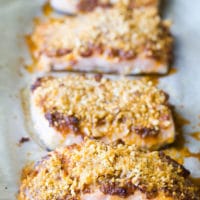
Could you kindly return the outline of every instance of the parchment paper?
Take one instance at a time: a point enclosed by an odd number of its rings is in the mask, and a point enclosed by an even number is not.
[[[41,5],[45,2],[42,0],[36,0],[32,1],[22,0],[0,0],[0,200],[12,200],[16,199],[16,194],[18,189],[20,177],[20,172],[22,168],[27,162],[39,159],[46,152],[39,147],[32,139],[28,142],[20,146],[18,145],[19,141],[22,137],[29,137],[24,125],[25,122],[22,109],[20,95],[20,90],[28,85],[33,78],[33,75],[21,72],[25,61],[21,58],[29,59],[27,48],[24,39],[24,35],[32,30],[33,22],[32,18],[41,14]],[[200,131],[199,122],[200,124],[200,31],[200,0],[169,0],[165,1],[164,12],[166,17],[173,19],[173,23],[172,32],[175,38],[175,61],[174,68],[178,69],[176,73],[160,78],[159,86],[170,94],[170,101],[176,108],[176,112],[180,114],[185,118],[189,120],[190,124],[186,125],[183,130],[184,136],[188,142],[186,144],[189,148],[191,152],[200,153],[200,142],[191,137],[190,132]],[[185,159],[184,165],[191,170],[193,177],[200,177],[200,161],[196,158],[189,157]]]

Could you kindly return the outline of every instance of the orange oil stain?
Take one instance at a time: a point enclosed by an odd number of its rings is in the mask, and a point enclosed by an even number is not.
[[[196,185],[200,186],[200,178],[191,178],[192,182]]]
[[[186,145],[185,145],[187,142],[183,136],[182,134],[179,134],[176,139],[175,144],[174,142],[173,146],[169,147],[168,149],[164,150],[165,153],[177,161],[178,163],[183,164],[184,162],[184,158],[192,157],[196,158],[200,160],[200,153],[196,153],[190,152],[190,151]]]
[[[37,66],[37,62],[34,57],[33,54],[34,50],[35,52],[36,47],[33,42],[31,36],[32,35],[27,35],[26,34],[25,39],[28,49],[30,53],[30,55],[32,59],[32,63],[30,65],[26,64],[25,67],[26,70],[30,73],[32,73],[36,71],[35,69],[36,67],[34,66]],[[36,21],[35,23],[37,23]]]
[[[177,69],[172,67],[171,67],[169,71],[168,75],[172,75],[176,73],[177,73]]]
[[[38,17],[35,17],[33,20],[33,22],[35,26],[38,25],[41,21],[42,20]]]
[[[22,170],[21,175],[21,181],[23,181],[23,179],[24,179],[29,175],[33,168],[34,164],[34,162],[32,161],[27,164],[26,165]]]
[[[200,132],[194,132],[190,134],[193,138],[199,141],[200,141]]]
[[[182,129],[183,126],[188,125],[191,123],[190,121],[179,114],[177,113],[175,113],[174,117],[176,125],[178,129]]]
[[[175,160],[179,163],[182,164],[184,163],[184,159],[189,157],[198,158],[196,159],[200,160],[200,153],[194,153],[190,152],[190,151],[187,147],[183,147],[179,149],[175,148],[177,147],[173,147],[168,149],[167,149],[164,151],[165,153],[166,154]]]
[[[147,81],[151,81],[154,86],[157,86],[159,83],[159,77],[155,75],[150,75],[152,76],[148,76],[145,78]]]
[[[29,73],[34,73],[35,72],[34,65],[35,64],[30,64],[32,65],[26,65],[25,68]]]
[[[25,40],[29,50],[31,54],[31,57],[33,53],[31,52],[34,52],[36,50],[36,46],[32,40],[32,39],[31,35],[25,35]]]
[[[184,158],[189,157],[194,157],[200,159],[200,154],[196,153],[192,153],[186,146],[187,141],[185,139],[183,135],[182,130],[183,126],[191,124],[190,123],[190,121],[179,114],[178,113],[174,113],[174,119],[176,127],[176,130],[178,133],[176,137],[176,139],[173,145],[169,147],[170,148],[164,150],[165,153],[177,161],[178,163],[183,164],[184,162]]]
[[[48,16],[52,14],[53,10],[49,2],[48,2],[44,4],[42,8],[43,14],[46,16]]]

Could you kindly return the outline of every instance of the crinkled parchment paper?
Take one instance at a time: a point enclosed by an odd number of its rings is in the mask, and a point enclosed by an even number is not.
[[[31,161],[38,159],[46,153],[32,140],[19,146],[19,140],[23,137],[29,137],[24,125],[25,124],[20,97],[20,90],[29,84],[33,76],[27,73],[23,74],[21,72],[24,62],[23,58],[28,59],[28,53],[24,39],[24,35],[32,30],[33,22],[32,18],[41,14],[41,7],[44,1],[40,0],[29,1],[25,0],[0,0],[0,200],[15,200],[20,178],[20,171],[25,164]],[[200,131],[200,96],[200,12],[200,0],[165,0],[164,11],[166,17],[173,19],[173,24],[172,31],[176,41],[175,48],[175,61],[174,66],[177,70],[177,72],[161,78],[158,85],[170,94],[170,101],[176,108],[177,113],[191,122],[183,127],[183,133],[186,140],[185,144],[192,153],[200,153],[200,142],[191,136],[191,132]],[[200,177],[200,162],[197,157],[187,157],[184,161],[184,165],[191,170],[193,177]]]

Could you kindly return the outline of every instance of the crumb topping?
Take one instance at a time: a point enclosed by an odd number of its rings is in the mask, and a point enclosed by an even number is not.
[[[185,177],[181,173],[185,170],[181,165],[172,163],[170,159],[163,158],[165,155],[156,151],[154,152],[148,152],[137,150],[135,146],[131,145],[131,146],[121,144],[113,145],[107,145],[98,141],[92,140],[87,140],[80,145],[76,145],[50,153],[45,159],[34,167],[24,178],[21,185],[18,199],[23,200],[25,196],[29,199],[55,200],[60,199],[81,199],[81,194],[93,192],[97,189],[99,189],[103,192],[112,195],[117,195],[122,197],[126,197],[134,193],[135,190],[139,190],[149,198],[156,197],[158,193],[162,193],[166,196],[169,196],[176,200],[199,200],[198,189],[188,180],[188,173]]]
[[[97,138],[106,136],[108,138],[118,134],[122,136],[132,135],[134,133],[144,138],[147,137],[155,137],[163,130],[167,129],[174,124],[172,124],[171,113],[168,104],[168,98],[165,93],[154,86],[151,81],[145,79],[137,80],[130,80],[125,78],[118,80],[110,80],[102,77],[97,80],[97,76],[93,77],[89,77],[78,75],[77,76],[70,75],[61,78],[49,77],[43,77],[38,85],[38,79],[36,82],[38,86],[33,92],[33,100],[35,105],[40,108],[52,127],[56,127],[61,133],[66,134],[68,128],[74,132],[79,132],[85,135],[93,138]]]
[[[51,19],[46,22],[42,22],[37,25],[34,33],[32,34],[31,39],[35,47],[34,55],[37,59],[42,53],[49,57],[67,56],[66,58],[70,59],[77,56],[86,57],[94,55],[101,55],[108,59],[114,59],[127,60],[132,59],[138,56],[154,58],[161,62],[163,61],[168,62],[171,57],[172,38],[169,31],[170,21],[162,21],[158,13],[157,8],[151,7],[140,9],[129,9],[122,4],[117,6],[110,9],[98,9],[93,12],[83,15],[79,15],[76,17],[67,17],[60,19]]]

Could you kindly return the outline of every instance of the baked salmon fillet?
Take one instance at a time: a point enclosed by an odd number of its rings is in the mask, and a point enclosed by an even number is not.
[[[103,78],[99,75],[89,77],[78,75],[69,75],[61,78],[51,77],[44,77],[39,79],[32,85],[32,89],[30,97],[31,101],[31,115],[35,130],[43,144],[48,148],[51,149],[65,145],[69,145],[81,142],[85,136],[92,138],[96,138],[108,143],[116,141],[120,139],[126,143],[131,144],[135,144],[141,147],[151,149],[157,149],[160,147],[173,142],[175,137],[175,130],[172,115],[168,103],[168,98],[166,94],[152,85],[152,82],[145,80],[130,80],[126,79],[116,80],[111,80]]]
[[[50,3],[53,8],[58,11],[65,12],[63,13],[76,14],[82,12],[88,12],[92,11],[97,8],[109,8],[118,3],[121,3],[132,9],[137,8],[150,7],[148,6],[158,7],[159,3],[159,0],[50,0]]]
[[[152,73],[163,74],[167,72],[172,56],[172,38],[169,29],[169,21],[164,21],[159,17],[157,8],[133,9],[128,9],[124,6],[120,6],[110,9],[100,10],[96,10],[87,14],[79,15],[75,17],[65,16],[61,18],[53,18],[37,23],[35,29],[29,38],[29,44],[31,52],[35,62],[34,69],[44,71],[75,71],[111,73],[130,74],[147,74]]]
[[[36,163],[33,167],[25,168],[22,177],[21,185],[19,191],[18,200],[145,200],[149,199],[154,200],[200,200],[199,188],[192,184],[189,178],[189,172],[184,167],[161,152],[148,152],[139,150],[133,145],[125,145],[121,143],[112,145],[107,145],[99,141],[91,140],[86,140],[83,143],[62,148],[50,153],[39,162]]]

